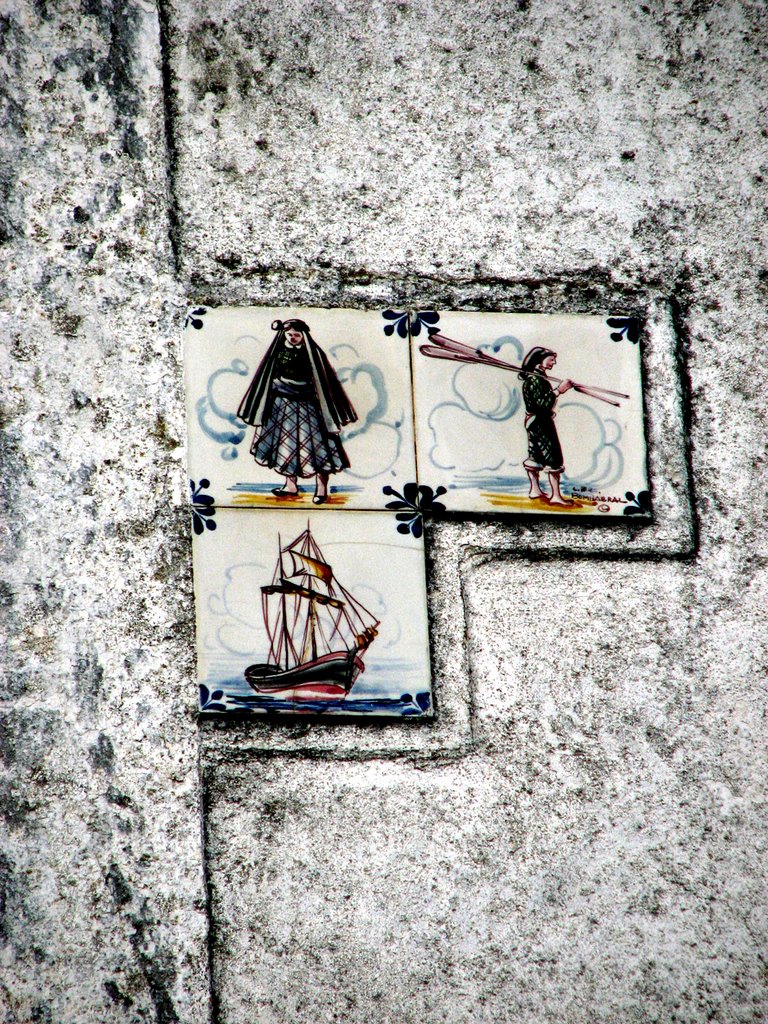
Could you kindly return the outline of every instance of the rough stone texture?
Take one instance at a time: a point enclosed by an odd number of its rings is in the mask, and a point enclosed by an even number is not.
[[[188,0],[17,4],[0,5],[1,70],[8,76],[0,168],[4,385],[2,610],[10,643],[3,649],[1,729],[5,826],[0,853],[0,1018],[16,1024],[131,1022],[517,1022],[521,1024],[738,1023],[768,1019],[765,746],[766,456],[765,365],[758,345],[766,295],[764,5],[759,3],[500,3]],[[184,301],[634,312],[646,320],[650,462],[657,520],[647,527],[459,520],[433,527],[429,539],[437,697],[446,711],[433,726],[204,728],[201,742],[214,999],[209,997],[193,668],[178,331]]]
[[[482,296],[482,286],[522,281],[550,307],[546,287],[559,280],[571,306],[598,300],[601,287],[673,290],[707,258],[706,233],[724,260],[760,232],[761,98],[759,57],[762,4],[619,4],[477,3],[464,5],[441,0],[387,2],[287,0],[278,6],[233,0],[217,5],[179,0],[171,4],[176,80],[178,190],[184,263],[195,287],[234,299],[261,297],[281,280],[334,278],[352,279],[360,288],[378,278],[401,277],[423,301],[432,282],[464,290],[463,306]]]
[[[0,1020],[13,1024],[206,1021],[209,1003],[195,696],[192,679],[190,569],[187,514],[179,508],[184,486],[178,328],[183,309],[169,242],[167,170],[158,17],[151,3],[3,3],[1,71],[9,76],[0,178],[4,197],[1,298],[3,400],[2,489],[4,643],[0,657],[0,804],[4,817],[0,858]]]
[[[472,743],[459,752],[413,745],[407,734],[388,733],[386,761],[345,734],[251,734],[247,739],[206,731],[207,836],[214,901],[214,977],[222,1021],[616,1021],[743,1021],[768,1018],[764,961],[765,727],[759,687],[764,674],[764,367],[752,356],[764,289],[765,151],[759,5],[358,3],[316,4],[289,0],[280,6],[173,4],[168,24],[175,71],[176,175],[182,262],[197,301],[415,303],[421,307],[636,312],[648,323],[645,363],[656,523],[645,527],[466,520],[434,528],[430,538],[438,596],[454,565],[461,573],[467,619]],[[449,602],[435,639],[438,655],[458,643]]]

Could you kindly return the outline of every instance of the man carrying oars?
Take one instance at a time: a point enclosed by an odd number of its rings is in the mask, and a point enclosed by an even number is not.
[[[556,404],[559,397],[571,389],[616,407],[620,404],[615,398],[629,399],[628,395],[595,386],[576,383],[569,379],[563,380],[546,375],[555,365],[557,353],[550,349],[539,346],[532,347],[526,355],[521,366],[517,366],[466,345],[443,336],[436,329],[430,333],[430,343],[419,347],[422,354],[434,358],[488,365],[518,372],[518,377],[523,380],[522,390],[526,413],[524,424],[528,435],[528,457],[523,463],[530,482],[529,498],[553,505],[567,506],[574,504],[561,494],[560,478],[565,469],[562,451],[554,421]],[[541,488],[539,475],[547,471],[551,492],[548,496]]]
[[[529,498],[536,500],[548,500],[549,505],[569,505],[573,503],[563,497],[560,487],[560,478],[565,469],[562,451],[554,421],[556,402],[560,396],[575,386],[571,379],[561,380],[555,389],[547,377],[546,373],[554,367],[557,357],[555,351],[538,346],[531,349],[525,356],[518,377],[523,380],[522,391],[526,412],[524,424],[528,434],[528,457],[523,463],[530,481]],[[540,474],[544,470],[549,476],[551,493],[548,497],[540,488]]]

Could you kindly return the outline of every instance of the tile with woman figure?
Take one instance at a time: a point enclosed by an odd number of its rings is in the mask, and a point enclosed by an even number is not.
[[[215,506],[321,509],[381,509],[384,505],[383,486],[415,478],[412,396],[407,328],[393,332],[380,312],[311,308],[194,308],[190,311],[185,327],[185,368],[188,420],[188,465],[192,486],[212,497]]]
[[[202,713],[217,715],[297,715],[430,718],[432,706],[423,540],[418,531],[403,531],[393,513],[327,510],[213,508],[214,530],[196,531],[193,539],[198,666]]]
[[[419,479],[447,488],[441,500],[449,511],[549,514],[576,516],[647,516],[651,515],[644,436],[639,324],[632,317],[606,316],[444,312],[415,313],[411,319],[414,395]]]

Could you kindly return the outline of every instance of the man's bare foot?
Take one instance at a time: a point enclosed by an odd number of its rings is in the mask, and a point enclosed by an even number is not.
[[[552,493],[549,500],[550,505],[570,505],[574,504],[563,497],[560,488],[560,475],[562,470],[549,473],[549,484],[552,489]]]
[[[526,468],[526,470],[530,483],[529,497],[533,500],[540,499],[545,499],[547,497],[541,489],[539,483],[539,476],[537,471]]]
[[[549,501],[550,505],[569,506],[573,504],[573,502],[563,497],[560,488],[560,476],[562,471],[558,472],[549,472],[549,479],[552,491]]]

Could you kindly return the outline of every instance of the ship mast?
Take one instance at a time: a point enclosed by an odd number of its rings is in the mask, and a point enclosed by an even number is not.
[[[316,628],[317,624],[317,614],[314,597],[314,593],[310,585],[309,588],[311,595],[309,602],[309,623],[312,660],[316,660],[318,655],[317,648]]]
[[[306,584],[308,592],[308,599],[307,632],[311,647],[311,660],[316,660],[318,655],[317,648],[316,627],[317,629],[317,612],[315,604],[315,594],[308,577]],[[306,556],[310,554],[310,547],[309,543],[311,535],[310,530],[310,524],[307,520],[307,528],[303,548],[303,552]],[[306,651],[306,635],[304,647]]]
[[[281,592],[282,622],[283,641],[285,652],[285,665],[286,671],[289,667],[289,637],[287,623],[287,615],[285,589],[283,588]],[[279,567],[281,584],[284,583],[283,553],[280,534],[278,532]]]
[[[335,578],[332,569],[314,540],[308,522],[307,529],[283,549],[281,537],[278,533],[278,558],[271,584],[261,587],[264,618],[270,640],[270,660],[278,668],[288,671],[340,651],[363,653],[374,640],[380,621]],[[278,596],[278,620],[271,626],[269,620],[269,600],[272,595]],[[286,576],[285,553],[291,557],[293,571]]]

